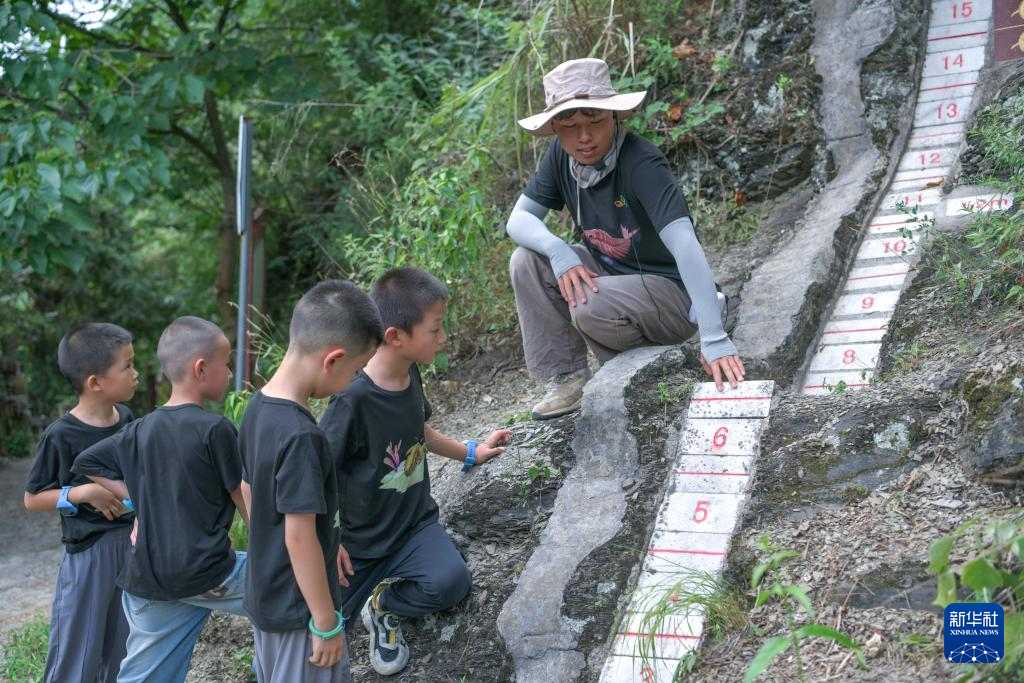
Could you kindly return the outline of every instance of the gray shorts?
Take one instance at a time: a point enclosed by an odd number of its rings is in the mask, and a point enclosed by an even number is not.
[[[311,633],[305,629],[281,633],[273,633],[254,628],[255,653],[254,664],[257,680],[261,683],[294,683],[298,681],[305,683],[351,683],[350,660],[347,642],[343,659],[329,670],[312,665],[309,661],[312,651]],[[337,637],[344,638],[344,632]]]

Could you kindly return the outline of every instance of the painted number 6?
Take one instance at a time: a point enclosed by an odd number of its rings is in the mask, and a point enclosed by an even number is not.
[[[698,501],[692,518],[695,523],[702,523],[707,519],[709,512],[709,501],[701,500]]]
[[[718,450],[724,447],[727,442],[728,427],[723,426],[717,429],[713,436],[712,443],[712,450]]]

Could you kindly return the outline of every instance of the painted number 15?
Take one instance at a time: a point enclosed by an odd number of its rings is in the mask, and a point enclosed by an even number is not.
[[[968,18],[972,16],[973,12],[973,4],[972,0],[966,0],[962,2],[954,2],[952,6],[953,14],[953,19],[962,18]]]

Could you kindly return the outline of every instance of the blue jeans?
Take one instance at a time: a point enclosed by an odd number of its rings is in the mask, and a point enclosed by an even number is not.
[[[127,655],[121,665],[118,683],[172,683],[185,681],[197,639],[212,610],[247,616],[242,607],[248,553],[236,551],[235,567],[215,591],[223,597],[215,598],[205,594],[174,601],[147,600],[124,592],[123,607],[130,629],[127,646]]]

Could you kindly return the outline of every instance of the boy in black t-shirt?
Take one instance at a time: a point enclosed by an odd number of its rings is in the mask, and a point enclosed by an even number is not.
[[[242,466],[235,427],[226,418],[203,410],[203,401],[222,401],[231,379],[229,342],[217,325],[200,318],[188,316],[177,319],[162,332],[157,352],[163,374],[171,381],[171,396],[163,406],[114,435],[90,447],[76,459],[71,471],[88,477],[119,494],[130,497],[136,508],[139,522],[135,545],[117,583],[124,589],[124,611],[130,627],[127,650],[118,679],[119,683],[172,682],[185,680],[197,638],[213,609],[243,616],[242,595],[246,570],[246,553],[232,550],[229,532],[236,508],[248,519],[242,491]]]
[[[417,363],[431,363],[447,338],[442,326],[449,293],[438,279],[418,269],[400,268],[384,274],[370,292],[380,312],[385,329],[383,342],[364,370],[345,391],[333,398],[321,421],[337,467],[341,505],[341,535],[337,569],[343,590],[343,612],[348,619],[362,608],[361,618],[370,635],[370,662],[380,675],[395,674],[407,664],[410,655],[400,629],[400,618],[424,615],[452,607],[468,593],[471,583],[470,570],[438,520],[438,507],[430,495],[429,474],[425,459],[428,450],[464,463],[464,472],[501,453],[512,432],[498,429],[481,443],[453,441],[426,424],[432,412],[423,394]]]
[[[310,411],[309,398],[324,398],[345,388],[374,352],[382,334],[379,315],[370,299],[351,282],[334,280],[319,283],[302,297],[294,309],[289,329],[289,346],[280,366],[271,379],[249,402],[240,428],[240,444],[252,497],[248,575],[244,603],[255,625],[256,673],[260,683],[340,683],[350,681],[349,662],[345,649],[337,571],[338,535],[334,524],[338,514],[337,479],[325,438]]]
[[[119,404],[132,398],[137,383],[131,334],[120,327],[109,323],[89,323],[74,328],[63,337],[58,348],[58,365],[79,396],[76,406],[45,429],[37,447],[37,455],[26,484],[24,503],[28,511],[61,513],[62,540],[66,551],[59,569],[50,622],[50,636],[43,680],[47,683],[74,681],[115,681],[124,655],[128,626],[121,608],[121,591],[114,582],[127,560],[130,547],[129,536],[134,516],[118,496],[70,471],[74,459],[82,450],[115,433],[133,419],[129,409]]]

